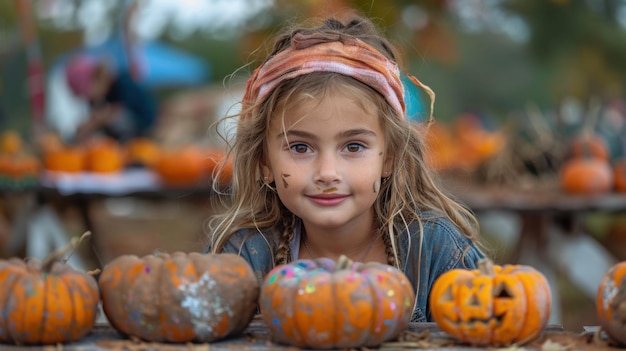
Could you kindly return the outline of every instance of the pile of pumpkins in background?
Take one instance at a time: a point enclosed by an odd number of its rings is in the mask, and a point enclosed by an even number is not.
[[[550,134],[551,143],[544,143],[538,138],[527,140],[520,136],[515,128],[502,127],[498,128],[487,128],[484,121],[474,114],[463,114],[458,116],[449,124],[438,122],[429,126],[425,132],[425,144],[428,149],[426,160],[433,170],[443,175],[451,175],[460,179],[469,174],[472,181],[488,184],[499,183],[493,179],[482,179],[481,170],[498,168],[502,173],[506,173],[510,178],[502,182],[511,187],[533,187],[523,183],[524,176],[538,171],[525,166],[530,161],[525,158],[523,147],[533,148],[533,157],[542,159],[531,161],[545,164],[542,172],[549,173],[547,177],[535,177],[535,187],[540,188],[543,184],[537,183],[547,180],[551,188],[558,188],[566,194],[591,195],[611,193],[626,193],[626,136],[622,135],[617,142],[624,145],[616,147],[621,150],[617,157],[603,135],[594,131],[591,125],[587,125],[576,133],[560,138]],[[545,130],[544,134],[553,132]]]
[[[570,141],[567,158],[561,166],[560,173],[560,182],[563,190],[568,193],[573,194],[585,194],[592,195],[613,192],[626,193],[626,157],[612,158],[606,142],[601,135],[591,132],[584,131]]]
[[[503,151],[507,145],[507,135],[504,129],[491,130],[485,127],[482,122],[475,114],[463,114],[458,116],[450,123],[437,122],[427,127],[425,131],[425,143],[427,148],[426,159],[431,168],[440,173],[453,172],[474,172],[483,164],[487,162]]]
[[[116,174],[132,167],[141,167],[152,170],[158,175],[164,186],[173,187],[183,187],[208,186],[217,165],[223,163],[222,171],[219,175],[219,184],[227,185],[232,175],[232,164],[225,159],[225,150],[218,148],[206,147],[194,142],[190,142],[173,145],[163,145],[150,138],[135,138],[123,144],[106,137],[95,138],[81,144],[70,144],[65,142],[55,133],[45,133],[32,145],[25,145],[20,135],[14,131],[6,131],[0,137],[0,186],[5,189],[19,189],[36,185],[41,172],[60,172],[66,174],[75,174],[86,172],[105,174]]]
[[[298,347],[328,349],[391,346],[407,329],[414,309],[415,293],[407,277],[395,267],[375,262],[361,263],[342,257],[335,261],[326,258],[296,261],[274,267],[260,283],[247,261],[235,254],[157,253],[141,257],[130,255],[119,256],[108,263],[97,278],[89,272],[78,271],[67,265],[65,255],[74,251],[79,240],[74,239],[67,247],[41,262],[34,259],[27,261],[16,258],[0,261],[0,305],[3,309],[0,315],[0,344],[59,344],[77,342],[92,332],[100,302],[111,326],[130,339],[169,343],[212,342],[240,335],[251,322],[258,307],[274,342]],[[458,344],[485,347],[517,347],[538,339],[547,326],[553,297],[547,279],[530,265],[497,265],[485,258],[476,270],[454,269],[442,274],[434,283],[429,297],[434,322]],[[607,272],[598,288],[597,313],[600,326],[608,335],[597,339],[615,345],[626,345],[626,262],[620,262]]]
[[[22,189],[37,186],[41,162],[34,152],[26,148],[20,135],[16,131],[11,130],[3,132],[0,138],[0,189]]]

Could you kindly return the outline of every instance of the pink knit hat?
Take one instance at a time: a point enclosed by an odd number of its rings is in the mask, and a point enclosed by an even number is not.
[[[78,96],[85,97],[88,93],[91,83],[94,71],[97,66],[97,60],[92,57],[85,55],[76,55],[67,62],[65,68],[65,77],[68,85],[74,94]]]

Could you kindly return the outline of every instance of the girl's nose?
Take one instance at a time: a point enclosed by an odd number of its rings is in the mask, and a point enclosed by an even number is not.
[[[338,168],[339,164],[336,155],[328,154],[320,155],[317,160],[317,167],[315,178],[315,182],[326,184],[330,184],[336,182],[340,179],[340,173]]]

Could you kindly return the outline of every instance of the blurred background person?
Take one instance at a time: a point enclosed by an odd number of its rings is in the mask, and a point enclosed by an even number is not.
[[[103,134],[122,142],[141,136],[148,136],[156,120],[157,110],[156,101],[148,89],[133,79],[130,73],[125,70],[116,70],[104,60],[83,54],[78,54],[69,59],[65,67],[65,78],[68,86],[73,94],[88,103],[88,115],[77,128],[74,138],[76,142],[81,142],[96,134]]]

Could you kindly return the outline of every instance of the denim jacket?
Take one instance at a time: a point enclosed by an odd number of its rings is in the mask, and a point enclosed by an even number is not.
[[[447,218],[429,215],[422,219],[423,227],[423,236],[420,230],[419,223],[415,222],[399,238],[399,256],[402,263],[401,267],[413,286],[416,293],[416,299],[411,322],[421,322],[432,321],[428,300],[429,293],[434,282],[443,272],[456,268],[476,269],[478,259],[485,257],[478,247],[469,239],[462,235],[456,226]],[[277,249],[279,235],[274,229],[268,229],[262,234],[255,229],[243,229],[234,233],[225,244],[222,252],[237,253],[250,263],[258,279],[262,281],[266,274],[274,267],[273,254]],[[421,259],[419,256],[421,242]],[[299,241],[299,235],[295,236]]]

